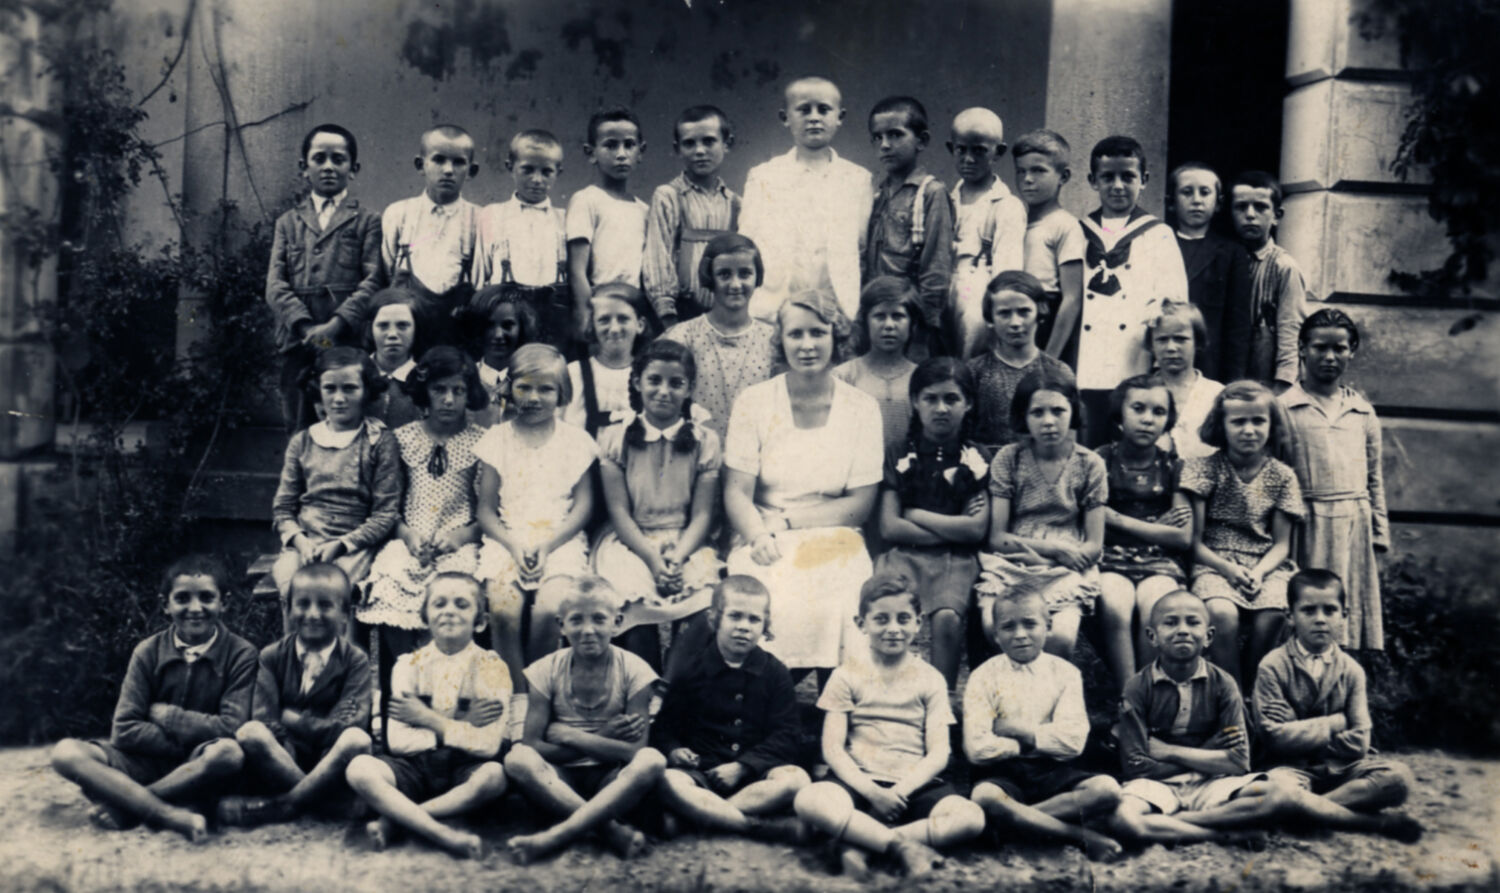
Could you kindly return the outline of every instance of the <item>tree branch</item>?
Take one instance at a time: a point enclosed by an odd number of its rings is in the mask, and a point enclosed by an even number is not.
[[[176,53],[170,62],[160,81],[139,100],[136,106],[142,106],[166,85],[175,69],[183,57],[197,6],[197,0],[189,0],[189,6],[183,21],[181,37]]]

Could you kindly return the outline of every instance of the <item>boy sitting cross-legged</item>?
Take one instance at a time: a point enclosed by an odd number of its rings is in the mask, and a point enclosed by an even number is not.
[[[922,874],[943,862],[933,847],[954,845],[980,834],[985,824],[981,807],[959,795],[943,776],[950,758],[949,727],[954,720],[943,675],[909,650],[921,623],[921,607],[907,577],[883,573],[871,577],[862,587],[857,625],[869,637],[869,656],[851,657],[833,672],[817,704],[825,713],[821,752],[835,779],[810,785],[797,795],[794,806],[801,820],[841,841],[844,872],[857,878],[867,873],[864,851],[894,854],[910,875]]]
[[[256,670],[256,651],[252,645],[223,626],[219,619],[229,574],[221,563],[206,555],[189,555],[169,566],[160,587],[170,627],[143,640],[132,653],[107,741],[62,740],[54,748],[50,764],[59,774],[80,786],[99,807],[90,817],[103,828],[116,829],[136,821],[173,829],[197,843],[208,836],[204,816],[179,804],[212,796],[220,783],[241,769],[243,752],[231,736],[249,715]]]
[[[352,587],[343,570],[330,563],[314,563],[299,569],[290,580],[288,614],[293,632],[262,650],[250,721],[241,726],[235,736],[245,754],[245,763],[276,796],[266,797],[225,797],[217,807],[220,824],[249,826],[289,820],[298,813],[317,806],[334,793],[346,793],[343,774],[352,757],[370,752],[371,666],[365,652],[343,638]]]
[[[1201,599],[1183,589],[1162,598],[1151,611],[1149,634],[1157,651],[1158,659],[1127,682],[1118,730],[1123,770],[1128,779],[1113,825],[1120,834],[1146,841],[1191,841],[1229,838],[1223,829],[1290,820],[1337,828],[1373,831],[1409,841],[1419,834],[1413,821],[1403,816],[1374,816],[1357,813],[1288,781],[1265,774],[1244,774],[1249,765],[1244,706],[1238,690],[1227,672],[1201,658],[1213,631]],[[1263,837],[1236,835],[1256,845]]]
[[[1329,571],[1304,569],[1290,579],[1287,599],[1295,638],[1268,653],[1261,661],[1254,687],[1252,706],[1256,724],[1274,764],[1271,776],[1351,810],[1372,811],[1404,802],[1413,783],[1412,771],[1397,761],[1370,756],[1371,725],[1364,669],[1338,646],[1346,616],[1344,587],[1338,576]],[[1372,829],[1405,840],[1416,840],[1422,831],[1415,821],[1403,816],[1370,816]]]
[[[508,753],[505,768],[522,794],[546,811],[563,819],[540,833],[512,837],[507,846],[513,859],[522,864],[566,845],[594,828],[626,859],[639,854],[646,848],[644,835],[616,819],[659,783],[666,760],[647,744],[649,706],[657,676],[641,657],[611,644],[622,621],[619,597],[607,581],[599,577],[558,575],[542,584],[566,588],[554,597],[538,594],[538,602],[558,604],[558,620],[570,646],[535,661],[524,671],[530,690],[523,737]]]
[[[457,856],[477,858],[483,853],[480,838],[439,821],[443,818],[461,814],[499,797],[507,786],[504,771],[497,760],[505,725],[499,721],[513,689],[507,668],[499,656],[474,644],[474,635],[488,620],[481,584],[468,574],[444,571],[429,581],[421,614],[432,636],[432,642],[398,659],[392,670],[387,745],[390,756],[357,755],[345,773],[350,786],[382,816],[368,825],[366,831],[376,849],[384,848],[401,826],[422,835]]]
[[[1081,672],[1067,660],[1042,652],[1052,623],[1041,592],[1018,587],[994,601],[994,637],[1002,652],[972,672],[964,692],[963,747],[973,767],[975,784],[970,796],[987,814],[1023,832],[1068,840],[1082,847],[1091,859],[1106,860],[1118,857],[1123,850],[1114,839],[1081,826],[1080,821],[1091,814],[1112,812],[1120,801],[1120,785],[1111,777],[1082,770],[1073,762],[1082,754],[1089,730]]]
[[[690,657],[680,677],[667,694],[653,726],[653,742],[669,761],[659,789],[666,808],[704,827],[765,839],[798,842],[803,837],[801,823],[795,819],[768,820],[759,817],[784,810],[810,779],[795,762],[799,732],[797,702],[789,671],[778,659],[762,650],[758,643],[769,631],[769,591],[754,577],[735,574],[716,586],[708,615],[716,631],[714,642]]]

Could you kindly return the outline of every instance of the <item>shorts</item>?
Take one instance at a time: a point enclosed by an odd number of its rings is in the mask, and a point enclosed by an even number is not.
[[[1342,770],[1336,770],[1326,766],[1306,767],[1278,767],[1267,770],[1271,778],[1320,795],[1357,780],[1374,779],[1385,786],[1400,787],[1404,799],[1405,791],[1403,777],[1408,775],[1407,770],[1397,762],[1379,757],[1365,757]]]
[[[1145,801],[1163,814],[1170,815],[1180,811],[1198,811],[1222,805],[1235,798],[1244,787],[1256,782],[1268,780],[1267,773],[1251,773],[1246,775],[1221,776],[1189,781],[1165,781],[1143,778],[1132,779],[1122,785],[1122,795],[1136,797]]]
[[[395,776],[397,789],[410,800],[419,803],[444,793],[466,782],[483,764],[497,761],[478,757],[456,748],[439,747],[432,750],[406,756],[383,755],[377,758],[390,768]]]
[[[717,766],[705,769],[685,767],[669,767],[674,771],[681,772],[691,778],[696,786],[711,791],[716,789],[709,783],[707,771]],[[737,785],[730,789],[731,794],[749,785],[765,779],[767,773],[759,773],[751,771],[745,774]]]
[[[908,796],[905,810],[888,824],[895,826],[927,818],[938,803],[949,796],[958,796],[958,792],[946,778],[940,776]],[[827,780],[841,787],[849,793],[856,809],[868,812],[870,804],[863,796],[835,776],[831,775]],[[894,783],[876,781],[883,788],[893,787]]]
[[[107,740],[95,739],[90,742],[104,752],[106,765],[125,774],[133,781],[144,786],[152,784],[177,768],[201,757],[210,745],[219,740],[234,740],[230,739],[211,739],[200,743],[185,757],[165,757],[124,751]]]
[[[975,786],[982,782],[989,782],[999,787],[1013,800],[1026,805],[1032,805],[1073,790],[1081,783],[1098,775],[1081,769],[1073,763],[1044,758],[1019,757],[988,765],[975,766],[972,779]]]
[[[951,610],[963,618],[971,601],[972,591],[980,570],[976,554],[947,548],[892,547],[875,562],[875,572],[908,571],[914,576],[922,613],[927,616],[944,609]]]
[[[620,764],[593,764],[578,766],[556,766],[556,771],[565,783],[583,798],[588,799],[593,797],[604,787],[617,778],[622,768]]]

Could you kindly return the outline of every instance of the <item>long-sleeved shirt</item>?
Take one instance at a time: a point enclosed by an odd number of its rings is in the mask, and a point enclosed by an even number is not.
[[[382,283],[381,238],[381,217],[361,207],[356,199],[345,198],[338,203],[325,227],[320,224],[317,205],[321,196],[311,196],[277,218],[266,282],[265,299],[276,319],[276,344],[278,351],[287,352],[299,346],[296,331],[299,324],[320,324],[336,316],[344,322],[346,335],[352,337],[362,332],[371,297]]]
[[[684,173],[656,189],[652,195],[647,216],[645,248],[642,269],[643,286],[660,317],[678,315],[677,301],[686,295],[704,310],[712,304],[712,290],[700,286],[697,271],[708,242],[717,234],[734,231],[740,209],[741,199],[718,178],[713,189],[704,189],[692,183]]]
[[[766,278],[751,299],[750,312],[753,317],[770,320],[786,297],[797,291],[831,286],[845,315],[853,320],[859,307],[861,245],[870,213],[872,193],[870,172],[830,151],[829,163],[810,167],[798,160],[795,149],[751,169],[747,178],[739,232],[753,240],[761,252]]]
[[[1196,670],[1185,683],[1178,683],[1164,673],[1158,660],[1127,680],[1117,728],[1123,776],[1128,779],[1142,777],[1164,780],[1188,776],[1199,778],[1203,777],[1175,762],[1159,760],[1150,756],[1150,738],[1170,744],[1197,748],[1231,725],[1247,732],[1242,744],[1231,752],[1231,757],[1243,772],[1249,772],[1249,738],[1243,701],[1235,681],[1226,671],[1200,658]]]
[[[381,219],[383,263],[387,281],[393,280],[409,258],[412,274],[426,289],[441,295],[456,286],[471,267],[476,250],[478,227],[478,207],[461,197],[446,205],[438,205],[425,194],[394,202],[385,209]]]
[[[512,279],[519,285],[536,287],[553,285],[566,277],[566,236],[564,210],[553,206],[549,198],[537,203],[527,203],[514,196],[506,201],[484,206],[478,213],[478,232],[471,277],[476,288],[502,282],[504,261],[509,261]]]
[[[1298,340],[1301,324],[1306,315],[1307,289],[1304,276],[1294,257],[1269,238],[1265,245],[1253,252],[1250,267],[1252,319],[1251,346],[1247,377],[1268,381],[1273,379],[1288,384],[1297,383],[1299,376]]]
[[[940,330],[945,310],[949,302],[948,292],[953,270],[953,208],[943,184],[918,166],[900,182],[882,179],[876,186],[862,260],[862,278],[866,283],[879,276],[893,276],[911,281],[917,288],[926,323],[934,331]]]
[[[512,684],[505,662],[495,653],[481,648],[472,641],[457,653],[445,654],[433,642],[397,659],[391,674],[392,697],[415,695],[445,719],[441,734],[431,729],[412,726],[394,718],[390,719],[387,741],[391,754],[401,756],[412,755],[444,746],[461,750],[481,758],[492,758],[498,754],[507,723],[500,719],[480,727],[470,723],[465,719],[475,700],[496,700],[508,704],[512,691]]]
[[[702,769],[737,761],[758,775],[774,767],[795,762],[800,732],[796,698],[788,669],[777,658],[756,647],[739,668],[727,666],[717,645],[711,644],[692,657],[680,680],[672,685],[652,726],[653,745],[665,755],[682,746],[697,752]]]
[[[1019,740],[993,733],[995,719],[1002,717],[1034,727],[1035,743],[1031,754],[1066,762],[1082,755],[1090,727],[1084,700],[1081,673],[1072,663],[1045,652],[1031,662],[1019,664],[1003,653],[985,662],[969,676],[963,699],[963,746],[970,763],[991,763],[1023,755]]]
[[[326,749],[344,728],[366,728],[371,714],[371,664],[362,649],[338,638],[322,669],[308,690],[303,692],[303,662],[298,653],[296,635],[291,634],[265,647],[260,653],[251,717],[267,726],[279,738],[291,736]],[[282,711],[288,707],[300,713],[300,720],[292,726],[282,724]]]
[[[317,442],[325,436],[326,424],[321,422],[294,434],[287,445],[279,484],[273,503],[273,525],[284,546],[300,532],[321,539],[341,538],[349,552],[372,547],[386,538],[398,520],[402,491],[402,468],[396,439],[378,419],[365,419],[363,430],[342,447]]]
[[[1241,244],[1211,233],[1197,239],[1177,238],[1188,279],[1189,299],[1203,314],[1209,343],[1200,350],[1202,360],[1200,368],[1208,378],[1221,382],[1230,382],[1244,378],[1251,345],[1250,257]]]
[[[1389,546],[1389,524],[1383,473],[1381,427],[1373,407],[1363,395],[1348,387],[1339,387],[1340,404],[1333,418],[1297,382],[1279,398],[1285,408],[1294,433],[1291,465],[1297,474],[1303,498],[1309,503],[1331,502],[1349,499],[1366,499],[1370,502],[1373,540],[1379,546]]]
[[[172,628],[150,636],[137,645],[130,658],[112,722],[110,743],[124,751],[159,757],[184,758],[201,742],[231,735],[249,718],[258,664],[255,646],[221,626],[202,657],[189,663],[174,641]],[[156,704],[169,705],[168,715],[161,724],[151,718],[151,707]]]
[[[1150,371],[1150,360],[1146,344],[1146,327],[1167,300],[1186,302],[1189,296],[1188,281],[1175,234],[1161,221],[1136,207],[1122,224],[1106,223],[1100,211],[1093,212],[1080,221],[1086,239],[1084,296],[1078,339],[1077,383],[1081,390],[1111,389],[1125,378]]]
[[[1325,665],[1314,675],[1316,657],[1307,653],[1294,639],[1270,651],[1260,662],[1253,690],[1252,706],[1256,727],[1275,763],[1341,769],[1365,757],[1370,749],[1372,722],[1368,706],[1365,673],[1362,667],[1336,644],[1330,647]],[[1345,728],[1336,731],[1334,725],[1335,717],[1344,716]]]

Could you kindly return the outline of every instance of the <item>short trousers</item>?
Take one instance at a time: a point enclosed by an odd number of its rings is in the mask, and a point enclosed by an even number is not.
[[[712,766],[701,768],[681,767],[670,767],[675,771],[679,771],[690,777],[697,786],[711,791],[715,788],[709,783],[708,771],[718,766]],[[765,772],[748,771],[742,778],[740,782],[731,789],[731,793],[764,779],[768,773],[779,767],[772,767]]]
[[[929,616],[939,610],[949,609],[964,617],[972,598],[972,591],[980,570],[977,556],[972,550],[967,552],[944,548],[915,548],[897,546],[881,555],[875,564],[876,572],[909,572],[917,576],[915,582],[923,614]]]
[[[383,755],[378,758],[391,769],[395,776],[397,789],[409,799],[419,803],[444,793],[466,782],[485,763],[494,762],[452,747],[439,747],[432,750],[406,756]]]
[[[143,785],[150,785],[177,768],[202,756],[209,746],[219,740],[233,740],[229,739],[211,739],[198,744],[185,758],[165,757],[124,751],[107,740],[95,739],[90,742],[104,752],[107,765],[123,773],[137,783]]]
[[[1028,805],[1038,803],[1074,789],[1083,782],[1098,775],[1078,768],[1075,764],[1046,758],[1019,757],[987,765],[975,766],[972,779],[975,786],[982,782],[989,782],[999,787],[1013,800]]]
[[[905,810],[888,824],[899,825],[927,818],[938,803],[948,796],[958,796],[958,792],[946,778],[940,776],[908,796]],[[870,804],[864,797],[836,776],[830,775],[828,780],[842,788],[850,794],[856,809],[868,812]],[[894,783],[876,781],[883,788],[893,787]]]
[[[1267,773],[1251,773],[1243,775],[1213,777],[1201,780],[1174,782],[1143,778],[1133,779],[1124,783],[1122,790],[1123,796],[1133,796],[1145,801],[1163,814],[1170,815],[1180,811],[1197,811],[1222,805],[1235,798],[1244,787],[1256,782],[1268,780]]]
[[[557,766],[556,770],[564,782],[583,798],[588,799],[593,797],[604,787],[617,778],[623,767],[619,764],[594,764],[579,766]]]
[[[1392,776],[1399,778],[1404,772],[1395,761],[1377,757],[1366,757],[1339,771],[1324,767],[1278,767],[1267,770],[1273,780],[1283,781],[1317,794],[1323,794],[1353,781],[1382,776]]]

